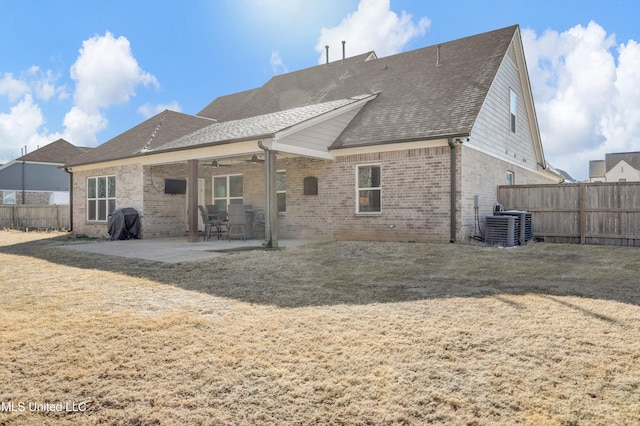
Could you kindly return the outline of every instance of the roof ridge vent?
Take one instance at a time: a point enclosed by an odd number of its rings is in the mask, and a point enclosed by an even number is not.
[[[166,109],[162,114],[158,123],[144,146],[144,147],[139,151],[143,153],[148,151],[152,142],[160,129],[164,121],[166,114],[165,115]]]

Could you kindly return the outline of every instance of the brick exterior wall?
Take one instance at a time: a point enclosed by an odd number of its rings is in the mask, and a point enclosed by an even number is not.
[[[287,169],[287,212],[279,220],[279,237],[384,240],[423,241],[443,241],[448,238],[449,216],[449,147],[438,147],[398,151],[345,156],[337,156],[335,161],[321,161],[306,159],[291,160]],[[357,165],[379,164],[381,168],[381,214],[356,214],[356,171]],[[303,195],[303,179],[307,176],[318,177],[318,196]]]
[[[143,220],[144,236],[148,238],[169,237],[184,235],[188,228],[186,221],[187,216],[186,209],[187,198],[184,194],[164,194],[165,179],[186,179],[187,166],[183,164],[161,166],[144,166],[144,196],[143,207],[144,215]]]
[[[479,194],[481,203],[478,212],[480,228],[484,231],[484,223],[486,215],[492,215],[494,206],[497,202],[497,186],[507,184],[506,176],[508,171],[514,172],[515,184],[552,184],[557,182],[539,173],[516,165],[510,162],[493,157],[471,148],[462,145],[461,190],[458,208],[461,214],[461,221],[458,233],[458,242],[470,242],[472,236],[480,232],[477,226],[474,205],[474,197]]]
[[[299,157],[278,159],[277,170],[286,172],[286,212],[278,214],[278,238],[350,239],[447,242],[450,238],[450,148],[445,146],[397,151],[338,156],[332,161]],[[187,235],[186,195],[164,194],[164,179],[186,179],[188,172],[185,162],[162,166],[131,165],[74,173],[74,231],[78,234],[107,238],[107,223],[86,222],[86,178],[94,176],[116,175],[116,208],[133,207],[141,213],[142,237],[149,238]],[[469,242],[475,231],[474,195],[481,195],[480,218],[492,213],[497,197],[497,186],[506,183],[506,170],[515,172],[516,183],[551,183],[541,175],[463,146],[457,148],[457,221],[456,233],[458,242]],[[205,181],[205,204],[212,204],[212,176],[243,174],[243,202],[259,209],[265,207],[264,164],[240,163],[229,167],[212,168],[201,165],[197,175]],[[381,212],[377,214],[356,214],[356,166],[368,164],[381,165]],[[304,177],[318,178],[318,195],[304,195]]]
[[[73,204],[72,208],[73,222],[73,232],[77,235],[82,235],[100,238],[108,238],[107,221],[87,221],[87,207],[86,196],[87,178],[92,177],[116,175],[116,209],[127,207],[135,208],[141,216],[141,230],[140,235],[144,237],[144,229],[143,178],[143,166],[138,164],[133,164],[92,170],[73,173]]]

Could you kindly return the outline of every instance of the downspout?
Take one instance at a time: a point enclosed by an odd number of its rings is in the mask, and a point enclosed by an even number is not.
[[[63,170],[69,174],[69,216],[69,232],[73,232],[73,173],[66,166]]]
[[[26,203],[25,184],[25,161],[22,161],[21,175],[21,179],[22,199],[22,204],[25,205]]]
[[[450,148],[450,239],[449,243],[455,243],[456,239],[456,185],[457,168],[456,159],[456,144],[451,136],[448,139],[448,144]]]
[[[450,181],[451,185],[450,194],[450,243],[455,243],[457,238],[456,234],[457,216],[457,164],[456,145],[463,145],[463,137],[469,142],[469,134],[458,137],[448,137],[448,144],[450,148]]]

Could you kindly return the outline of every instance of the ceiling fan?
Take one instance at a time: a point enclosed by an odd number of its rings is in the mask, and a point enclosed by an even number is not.
[[[222,167],[229,167],[232,165],[228,164],[222,164],[218,163],[218,161],[214,159],[213,161],[209,163],[209,162],[203,164],[204,166],[215,167],[215,168]]]
[[[258,158],[258,157],[255,153],[251,158],[250,160],[245,160],[245,162],[250,163],[264,163],[265,160]]]

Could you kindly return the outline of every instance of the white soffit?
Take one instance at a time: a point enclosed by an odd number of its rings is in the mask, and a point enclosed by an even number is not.
[[[330,147],[367,102],[374,99],[378,94],[373,94],[342,107],[320,115],[275,133],[273,139],[264,141],[264,145],[269,149],[284,153],[294,154],[325,159],[333,159],[333,155],[328,151]]]

